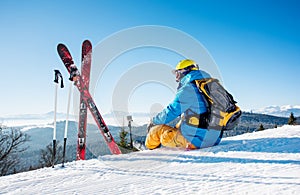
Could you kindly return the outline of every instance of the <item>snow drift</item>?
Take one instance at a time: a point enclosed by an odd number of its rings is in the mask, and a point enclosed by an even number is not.
[[[102,156],[97,159],[67,163],[63,169],[59,164],[54,168],[48,168],[6,176],[0,177],[0,192],[12,194],[248,194],[297,194],[300,190],[300,126],[284,126],[278,128],[226,138],[217,146],[200,150],[186,151],[162,148],[156,150],[139,152],[115,156],[111,155]]]

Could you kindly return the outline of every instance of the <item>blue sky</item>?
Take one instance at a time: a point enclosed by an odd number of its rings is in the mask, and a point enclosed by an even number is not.
[[[167,26],[184,32],[196,39],[206,48],[217,64],[226,87],[234,96],[242,109],[249,110],[272,105],[300,105],[299,75],[300,71],[300,17],[298,1],[236,1],[232,0],[226,1],[155,0],[149,1],[144,0],[118,1],[114,0],[106,1],[78,1],[0,0],[0,7],[0,45],[1,87],[0,116],[10,114],[45,113],[53,110],[54,98],[53,69],[60,69],[66,80],[68,76],[56,52],[57,43],[63,42],[69,47],[78,66],[80,59],[80,48],[83,40],[88,39],[95,45],[106,38],[119,31],[141,25],[152,25]],[[133,61],[137,63],[145,61],[164,61],[175,66],[180,57],[166,52],[162,54],[151,49],[134,52],[115,61],[115,65],[110,66],[100,79],[94,92],[97,105],[103,113],[111,112],[111,102],[115,80],[110,81],[110,75],[117,77],[125,73],[120,72],[117,62],[126,64],[129,70]],[[130,111],[149,112],[149,106],[157,101],[160,105],[165,105],[173,99],[174,92],[157,84],[150,84],[139,86],[130,97]],[[68,89],[59,90],[58,105],[58,111],[65,112]]]

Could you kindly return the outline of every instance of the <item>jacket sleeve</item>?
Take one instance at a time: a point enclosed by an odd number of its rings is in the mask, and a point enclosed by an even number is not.
[[[196,96],[195,91],[191,85],[192,84],[188,84],[183,87],[177,91],[175,98],[164,110],[156,115],[153,119],[153,123],[156,124],[166,124],[170,122],[175,119],[188,109],[194,101],[193,98],[197,97]]]

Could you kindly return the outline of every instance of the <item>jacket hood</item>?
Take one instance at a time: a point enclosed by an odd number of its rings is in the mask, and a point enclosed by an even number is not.
[[[201,70],[193,70],[195,71],[191,71],[182,78],[180,82],[181,85],[184,85],[191,82],[195,80],[199,80],[204,78],[208,78],[212,77],[206,72]]]

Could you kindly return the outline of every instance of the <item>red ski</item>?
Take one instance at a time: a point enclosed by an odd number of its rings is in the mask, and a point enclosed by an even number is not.
[[[84,96],[83,98],[81,94],[80,99],[79,122],[78,127],[78,135],[77,152],[76,159],[79,160],[83,160],[85,159],[86,147],[86,143],[87,113],[87,106],[84,100]],[[92,45],[90,41],[86,40],[82,43],[82,48],[81,69],[81,75],[83,82],[87,89],[88,90],[89,89],[90,73],[91,66],[92,52]]]
[[[121,154],[121,152],[113,137],[110,132],[101,115],[90,93],[84,81],[79,72],[67,47],[63,44],[58,44],[57,49],[59,55],[65,66],[70,74],[70,80],[74,81],[81,95],[82,100],[84,101],[87,107],[90,111],[103,137],[112,154]]]

